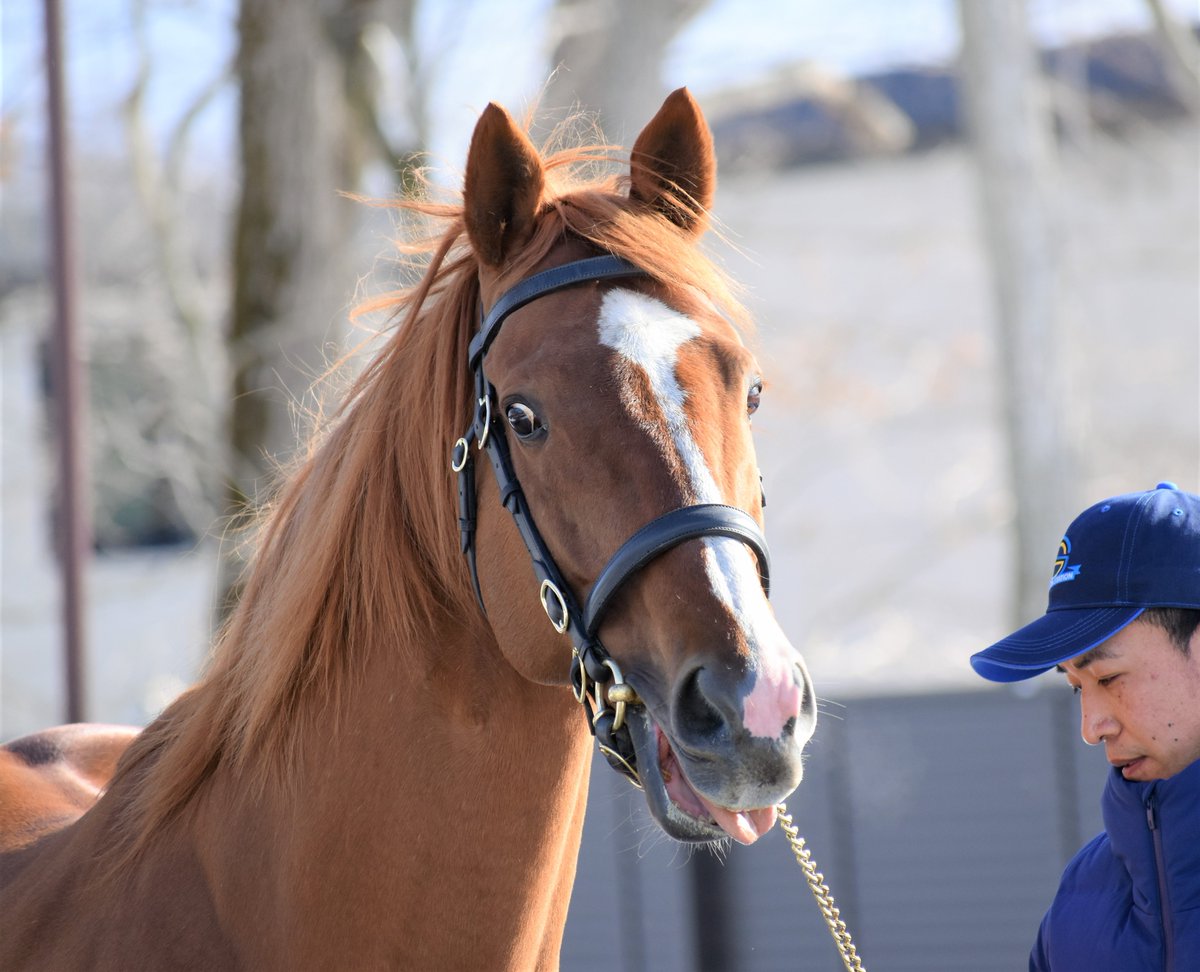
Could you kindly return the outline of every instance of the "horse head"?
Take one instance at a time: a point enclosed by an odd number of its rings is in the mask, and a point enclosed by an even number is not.
[[[472,428],[455,449],[461,490],[476,491],[463,518],[479,517],[468,539],[481,604],[505,659],[526,678],[545,684],[563,684],[574,652],[574,690],[607,735],[619,734],[604,747],[644,789],[650,812],[668,834],[684,841],[755,840],[775,822],[775,808],[802,780],[802,749],[815,730],[816,700],[804,662],[775,619],[768,600],[766,550],[760,531],[763,500],[750,423],[764,387],[760,365],[707,287],[700,243],[716,184],[712,138],[696,103],[683,88],[671,95],[634,143],[625,193],[603,202],[550,191],[554,173],[503,108],[491,104],[477,123],[468,156],[462,213],[478,267],[482,327],[471,348],[478,400]],[[490,462],[468,465],[468,452],[491,435]]]

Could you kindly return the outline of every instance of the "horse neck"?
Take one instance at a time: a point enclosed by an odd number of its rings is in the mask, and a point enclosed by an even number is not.
[[[420,438],[408,427],[413,408],[397,407],[413,384],[407,358],[426,348],[397,343],[369,373],[343,423],[284,492],[264,542],[258,567],[207,678],[136,749],[146,764],[141,796],[163,793],[160,841],[146,842],[142,865],[169,881],[180,859],[195,861],[192,905],[212,908],[213,923],[245,949],[245,965],[371,967],[384,965],[523,967],[553,964],[561,936],[581,833],[589,764],[586,726],[567,686],[547,687],[525,679],[506,662],[488,628],[454,618],[475,610],[467,584],[448,605],[444,583],[458,564],[453,498],[410,472],[443,463],[448,434]],[[447,329],[437,354],[451,364],[461,342]],[[131,759],[128,787],[139,786]]]
[[[279,940],[271,940],[265,954],[278,956],[293,950],[307,962],[326,950],[341,961],[365,948],[420,944],[419,964],[439,967],[459,964],[464,954],[486,967],[534,967],[556,961],[581,834],[589,761],[586,729],[568,688],[539,686],[524,679],[504,662],[494,644],[481,645],[466,631],[450,623],[432,632],[422,650],[371,651],[360,674],[348,683],[337,726],[310,722],[307,738],[297,739],[298,764],[287,787],[259,793],[236,773],[220,774],[194,823],[218,911],[235,923],[268,893],[280,893]],[[263,939],[261,924],[243,933]],[[364,961],[394,952],[361,953]]]

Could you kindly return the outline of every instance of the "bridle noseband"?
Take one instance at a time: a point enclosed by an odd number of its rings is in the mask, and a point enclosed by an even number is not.
[[[475,403],[471,425],[453,447],[451,467],[457,473],[461,549],[467,558],[477,600],[486,615],[477,569],[474,540],[476,513],[475,478],[471,439],[487,454],[496,477],[501,503],[509,510],[530,555],[539,586],[539,598],[555,630],[569,636],[573,644],[571,678],[575,696],[588,713],[590,727],[609,763],[639,786],[635,751],[625,718],[625,706],[641,702],[597,636],[601,620],[614,595],[630,577],[659,556],[683,542],[705,536],[721,536],[740,540],[755,552],[763,590],[769,593],[769,555],[766,542],[755,520],[741,509],[720,504],[696,504],[669,511],[640,529],[617,550],[595,582],[581,610],[538,531],[513,467],[502,420],[498,415],[496,391],[484,374],[484,357],[507,317],[534,299],[579,283],[648,275],[645,271],[618,257],[607,255],[578,260],[532,275],[505,292],[487,314],[469,348],[469,366],[474,377]]]

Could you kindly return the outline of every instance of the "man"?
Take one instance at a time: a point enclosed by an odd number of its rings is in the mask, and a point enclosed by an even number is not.
[[[1084,511],[1069,527],[1055,558],[1047,614],[970,659],[981,676],[999,682],[1018,681],[1057,667],[1080,698],[1082,736],[1089,745],[1103,744],[1112,767],[1102,800],[1105,831],[1083,848],[1067,866],[1055,899],[1044,918],[1030,960],[1030,969],[1058,972],[1200,971],[1200,497],[1162,482],[1154,490],[1111,498]]]

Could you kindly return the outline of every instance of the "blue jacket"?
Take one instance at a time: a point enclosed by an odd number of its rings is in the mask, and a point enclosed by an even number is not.
[[[1101,803],[1106,830],[1079,852],[1065,869],[1057,895],[1042,923],[1030,960],[1030,972],[1193,972],[1200,969],[1200,764],[1198,760],[1170,779],[1147,782],[1128,782],[1115,770],[1110,774]]]

